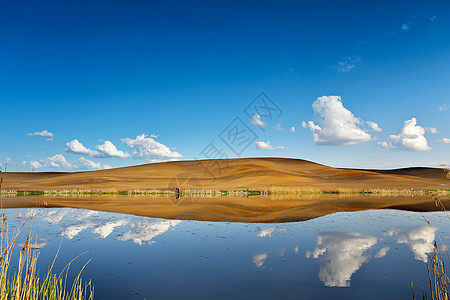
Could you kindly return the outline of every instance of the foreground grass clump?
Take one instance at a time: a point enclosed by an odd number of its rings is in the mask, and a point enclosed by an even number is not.
[[[35,249],[32,238],[28,235],[23,246],[16,245],[19,236],[25,225],[30,219],[24,222],[10,238],[8,232],[8,218],[6,214],[1,213],[0,252],[0,300],[12,299],[17,300],[76,300],[93,299],[93,290],[91,282],[84,283],[81,278],[81,271],[77,276],[71,286],[67,288],[67,275],[70,263],[66,267],[60,275],[52,274],[53,264],[44,276],[39,276],[37,270],[38,250]],[[10,270],[12,266],[11,259],[17,256],[17,251],[19,251],[18,260],[14,273],[11,274]]]

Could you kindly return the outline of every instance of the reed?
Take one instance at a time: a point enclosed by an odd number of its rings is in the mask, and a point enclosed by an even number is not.
[[[0,300],[78,300],[93,299],[94,293],[91,281],[84,283],[81,278],[81,274],[86,264],[76,277],[70,288],[66,288],[67,284],[67,279],[70,263],[65,267],[65,274],[63,274],[64,270],[59,275],[53,274],[53,268],[57,255],[44,277],[40,277],[37,272],[37,264],[39,253],[31,236],[27,235],[26,240],[21,249],[16,246],[18,238],[27,223],[31,223],[32,216],[22,223],[10,237],[8,216],[3,212],[2,206],[4,191],[2,190],[3,178],[2,173],[0,168],[0,200],[1,210],[0,217],[1,221],[0,238]],[[13,274],[11,271],[12,263],[11,258],[16,257],[15,252],[19,250],[18,261]]]
[[[57,256],[43,278],[39,276],[37,270],[37,264],[39,253],[31,236],[27,235],[25,243],[21,248],[16,246],[18,238],[25,226],[33,217],[29,217],[10,237],[8,227],[8,218],[5,213],[1,213],[0,250],[0,300],[12,299],[17,300],[76,300],[93,299],[93,287],[91,282],[83,283],[81,276],[84,266],[71,285],[67,288],[67,274],[71,263],[68,264],[60,275],[53,274],[53,266]],[[11,274],[12,261],[11,260],[17,251],[19,251],[18,260],[14,273]]]

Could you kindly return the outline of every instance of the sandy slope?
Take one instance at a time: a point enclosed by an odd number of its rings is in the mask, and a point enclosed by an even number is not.
[[[348,188],[365,189],[369,188],[426,189],[450,189],[450,180],[446,179],[444,172],[440,169],[430,168],[410,168],[384,171],[374,170],[338,169],[299,159],[271,158],[247,158],[243,159],[192,161],[185,161],[158,163],[122,168],[86,172],[58,173],[39,172],[33,173],[3,173],[4,180],[3,188],[21,190],[71,189],[109,190],[154,189],[173,189],[178,186],[184,189],[260,189],[272,186],[291,186],[295,185],[308,186],[315,186],[325,190],[330,190],[340,188]]]

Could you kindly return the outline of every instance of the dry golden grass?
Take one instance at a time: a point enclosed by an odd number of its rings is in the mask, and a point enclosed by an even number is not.
[[[62,173],[4,173],[5,190],[28,191],[48,191],[53,194],[57,191],[84,191],[118,193],[122,191],[134,191],[146,194],[175,189],[174,184],[179,184],[182,190],[235,190],[266,190],[272,186],[278,187],[276,193],[286,193],[282,189],[304,192],[329,191],[337,191],[338,188],[362,190],[371,189],[422,189],[433,190],[450,188],[442,169],[436,168],[411,168],[385,171],[375,170],[359,170],[334,168],[298,159],[268,158],[248,158],[240,159],[221,160],[213,165],[222,165],[222,168],[210,168],[207,173],[200,165],[206,161],[183,161],[158,163],[122,168],[84,172]]]

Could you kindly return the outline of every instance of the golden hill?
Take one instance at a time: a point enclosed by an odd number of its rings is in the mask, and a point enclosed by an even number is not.
[[[239,159],[191,161],[183,161],[156,163],[113,169],[83,172],[62,172],[58,173],[46,172],[24,173],[15,172],[3,173],[3,189],[18,190],[54,190],[73,189],[94,190],[173,189],[177,187],[184,189],[213,189],[217,190],[246,189],[264,189],[273,186],[305,186],[316,187],[322,190],[335,190],[339,188],[362,189],[450,189],[450,183],[442,169],[434,168],[410,168],[390,170],[375,170],[343,169],[330,167],[304,160],[280,158],[245,158]]]

